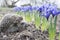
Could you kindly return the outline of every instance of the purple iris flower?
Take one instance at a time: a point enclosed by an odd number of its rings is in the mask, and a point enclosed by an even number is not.
[[[51,13],[53,17],[57,14],[57,11],[53,9],[52,11],[51,9]]]
[[[60,11],[58,10],[52,10],[51,13],[53,17],[59,14],[60,14]]]
[[[43,6],[38,9],[39,13],[40,11],[40,15],[43,14],[43,16],[44,16],[48,19],[51,14],[52,14],[53,17],[56,15],[60,14],[60,11],[58,10],[56,5],[46,4],[43,5]]]
[[[47,11],[42,14],[40,15],[46,17],[47,21],[50,15],[51,14]]]
[[[42,6],[37,10],[41,13],[39,14],[47,18],[47,21],[50,15],[50,10],[48,10],[48,9],[50,5],[44,5]]]
[[[32,6],[32,10],[38,10],[39,8],[39,6]]]
[[[14,7],[13,10],[16,11],[20,11],[24,12],[28,11],[32,11],[32,6],[23,6],[25,7],[22,6],[20,7]]]
[[[24,12],[28,11],[28,8],[26,7],[21,7],[21,11]]]
[[[21,8],[19,7],[14,7],[13,10],[16,11],[21,11]]]
[[[28,11],[32,11],[32,9],[33,11],[32,6],[27,7],[28,9]]]
[[[44,6],[43,6],[39,7],[40,8],[36,11],[39,11],[41,14],[44,10]]]
[[[60,13],[58,13],[59,9],[58,11],[57,6],[54,6],[52,5],[48,8],[51,10],[49,10],[53,17],[58,14]]]

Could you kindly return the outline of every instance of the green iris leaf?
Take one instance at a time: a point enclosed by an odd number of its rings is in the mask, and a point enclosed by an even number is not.
[[[31,12],[30,14],[29,12],[25,14],[25,19],[27,22],[31,22],[32,20],[31,15],[32,17]]]
[[[56,26],[57,16],[56,15],[54,19],[54,23],[52,22],[52,18],[51,18],[50,23],[49,32],[48,30],[49,34],[49,40],[55,40],[56,32]]]
[[[40,20],[41,22],[39,14],[37,12],[34,17],[35,21],[35,24],[37,29],[41,29],[39,28],[40,24]]]
[[[47,29],[48,29],[49,25],[49,23],[45,17],[42,17],[42,21],[41,30],[43,31]]]

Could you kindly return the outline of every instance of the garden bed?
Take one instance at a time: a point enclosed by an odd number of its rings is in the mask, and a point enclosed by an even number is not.
[[[49,36],[48,36],[48,31],[46,30],[42,32],[41,30],[37,30],[36,27],[33,24],[30,24],[30,26],[27,27],[27,29],[21,32],[7,33],[5,32],[5,33],[0,33],[0,40],[48,40],[49,39]],[[12,11],[12,9],[9,8],[8,9],[4,9],[2,10],[0,9],[0,20],[4,15],[8,13],[12,13],[13,14],[17,12]],[[58,16],[57,25],[56,29],[57,29],[56,36],[55,40],[58,40],[58,35],[59,33],[58,32],[59,32],[59,29],[60,27],[59,26],[60,26],[60,16]],[[10,10],[9,9],[10,9]]]

